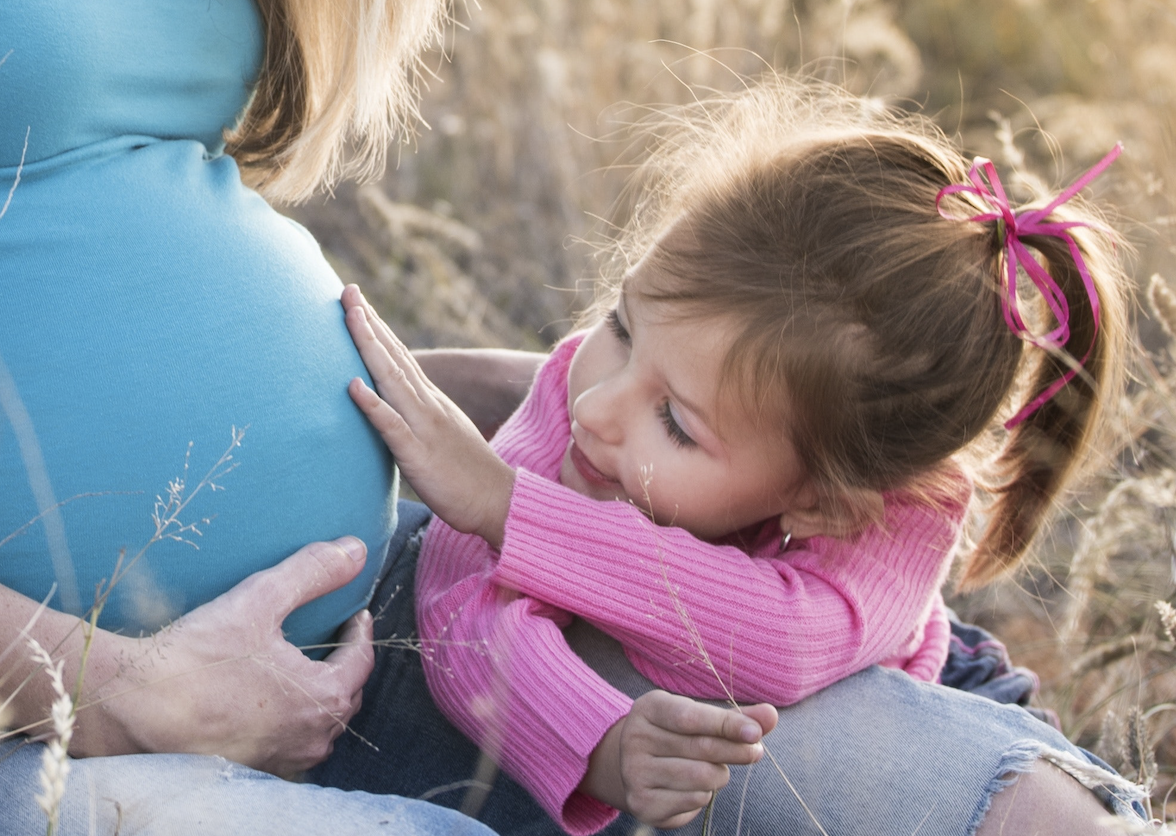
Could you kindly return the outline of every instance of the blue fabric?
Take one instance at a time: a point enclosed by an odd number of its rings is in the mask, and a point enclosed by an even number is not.
[[[494,836],[485,826],[450,810],[418,800],[342,791],[288,782],[215,757],[187,755],[132,755],[72,761],[56,836],[89,836],[96,833],[123,836],[333,836]],[[0,831],[5,836],[45,836],[46,818],[33,799],[42,791],[38,783],[42,745],[11,741],[0,743],[0,797],[3,801]]]
[[[940,676],[941,684],[986,697],[1000,703],[1020,706],[1037,718],[1060,730],[1060,721],[1055,712],[1029,705],[1039,689],[1039,679],[1033,670],[1013,664],[1006,648],[993,634],[976,625],[961,622],[953,611],[948,609],[951,633],[948,657]]]
[[[34,162],[117,137],[134,136],[197,140],[213,154],[222,151],[221,130],[234,125],[246,102],[260,65],[263,27],[253,3],[246,0],[71,0],[67,3],[26,0],[6,0],[0,6],[0,58],[7,57],[0,73],[0,167],[13,167],[20,161],[25,134],[29,130],[27,162]]]
[[[384,446],[351,402],[345,384],[364,369],[346,333],[338,298],[342,286],[312,237],[241,184],[235,161],[221,154],[221,135],[245,104],[260,60],[261,26],[252,0],[80,0],[66,4],[35,0],[4,0],[0,8],[0,158],[0,206],[16,176],[27,129],[29,150],[0,233],[0,538],[22,531],[0,549],[0,582],[31,597],[75,613],[86,609],[124,551],[129,559],[153,537],[152,511],[172,480],[184,478],[186,498],[229,445],[231,427],[248,428],[218,491],[204,487],[178,519],[201,530],[154,544],[115,588],[98,624],[109,629],[148,632],[315,540],[355,534],[380,556],[395,526],[395,470]],[[374,558],[351,585],[294,613],[284,626],[299,646],[326,641],[342,621],[366,604],[381,562]]]

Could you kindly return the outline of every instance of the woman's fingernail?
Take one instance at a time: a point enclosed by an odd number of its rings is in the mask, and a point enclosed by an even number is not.
[[[758,724],[753,722],[749,722],[741,725],[739,732],[740,739],[747,743],[757,743],[761,737],[761,730]]]
[[[364,543],[357,538],[348,536],[341,538],[336,542],[341,546],[351,559],[357,562],[363,561],[366,556],[366,547]]]

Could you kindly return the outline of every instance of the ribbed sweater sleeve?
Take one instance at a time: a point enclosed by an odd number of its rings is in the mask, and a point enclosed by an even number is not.
[[[517,475],[502,552],[493,578],[499,583],[579,615],[620,641],[637,669],[664,689],[692,696],[719,699],[730,693],[740,700],[787,705],[870,665],[884,661],[901,668],[920,648],[911,646],[914,637],[927,638],[923,628],[945,576],[963,508],[948,518],[942,509],[887,495],[884,520],[852,541],[817,536],[781,552],[778,530],[751,552],[701,541],[679,528],[656,526],[628,503],[595,501],[520,469]],[[908,671],[931,681],[939,674],[922,665]]]
[[[633,701],[606,683],[570,650],[560,629],[571,621],[568,612],[495,585],[492,577],[497,555],[481,539],[458,533],[436,518],[428,529],[419,560],[415,596],[425,675],[438,709],[530,792],[549,814],[572,834],[594,833],[615,818],[617,811],[576,790],[587,769],[589,756],[607,730],[629,712]],[[558,393],[575,345],[561,345],[541,370],[527,400],[500,431],[494,444],[500,453],[514,448],[510,439],[523,437],[534,454],[521,456],[530,466],[555,475],[568,431],[551,418],[567,411]],[[555,462],[544,463],[554,449]]]
[[[923,633],[912,654],[893,660],[884,660],[881,664],[896,667],[900,667],[915,679],[933,682],[937,681],[948,656],[951,632],[950,623],[942,596],[938,592],[934,597],[928,618],[923,628]]]

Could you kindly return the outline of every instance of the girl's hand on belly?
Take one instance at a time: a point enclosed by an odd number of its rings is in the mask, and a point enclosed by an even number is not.
[[[367,553],[362,542],[348,536],[332,543],[312,543],[274,567],[249,577],[227,593],[189,613],[152,637],[136,640],[137,656],[123,650],[117,673],[100,686],[101,718],[93,731],[104,739],[90,755],[141,752],[183,752],[218,755],[277,775],[290,776],[324,760],[360,705],[362,688],[373,667],[371,615],[363,609],[340,630],[340,646],[322,661],[312,661],[282,636],[281,624],[296,607],[346,584],[361,571]],[[78,720],[88,726],[84,710]]]
[[[391,449],[404,477],[424,503],[454,529],[482,537],[495,549],[501,548],[514,480],[514,470],[496,454],[474,424],[450,398],[429,380],[409,351],[366,302],[355,285],[346,288],[342,297],[348,329],[378,390],[378,395],[359,378],[352,379],[348,392]]]

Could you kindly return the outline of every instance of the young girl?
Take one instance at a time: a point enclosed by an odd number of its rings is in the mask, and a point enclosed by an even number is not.
[[[681,118],[639,171],[635,218],[618,245],[619,280],[606,283],[598,322],[558,344],[521,407],[488,446],[354,291],[344,297],[349,327],[380,393],[354,379],[350,393],[386,440],[411,484],[437,514],[422,547],[415,595],[430,687],[439,707],[574,833],[597,830],[611,818],[590,769],[633,704],[569,651],[563,631],[576,615],[620,641],[634,668],[661,688],[690,696],[787,705],[877,663],[934,682],[947,654],[948,630],[940,593],[971,497],[970,474],[980,441],[1000,440],[986,530],[967,556],[961,583],[974,587],[1015,566],[1068,475],[1087,449],[1121,365],[1125,286],[1101,223],[1079,208],[1075,193],[1117,154],[1039,211],[1014,211],[986,160],[970,168],[944,137],[919,120],[881,114],[831,91],[776,81],[726,101],[701,103],[693,120]],[[1049,310],[1022,301],[1017,286],[1028,276]]]

